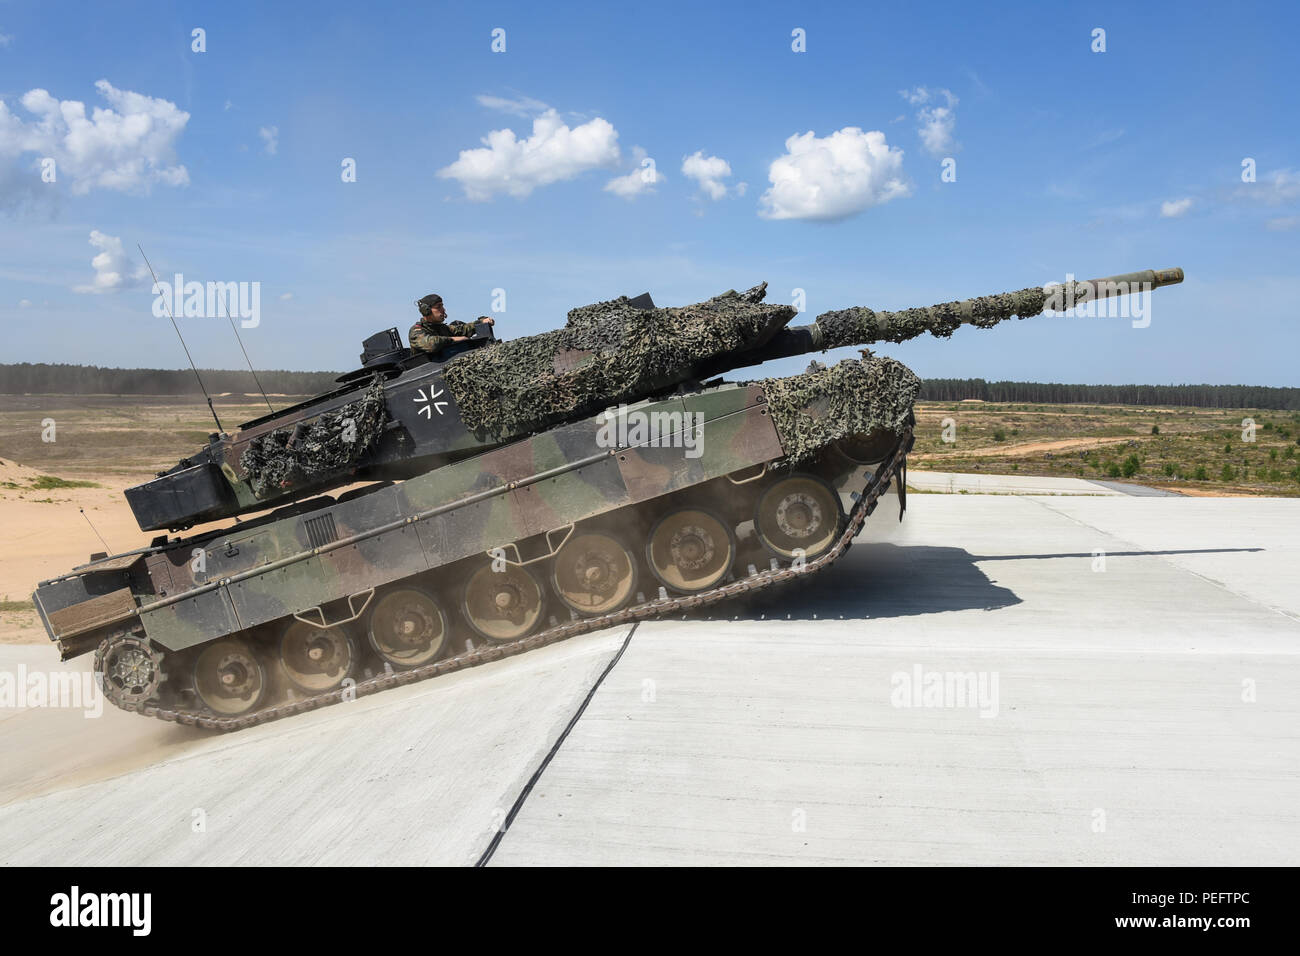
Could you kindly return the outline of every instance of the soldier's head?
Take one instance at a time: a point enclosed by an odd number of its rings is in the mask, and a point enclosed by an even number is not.
[[[423,321],[434,323],[440,323],[446,320],[446,313],[441,296],[435,293],[431,293],[415,301]]]

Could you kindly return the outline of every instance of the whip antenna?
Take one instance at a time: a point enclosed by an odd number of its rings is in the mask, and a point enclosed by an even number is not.
[[[275,410],[270,402],[266,392],[261,384],[254,367],[242,342],[242,338],[239,334],[225,303],[225,296],[217,296],[221,309],[228,321],[239,344],[257,387],[272,414],[275,414]]]
[[[217,425],[219,433],[224,434],[224,430],[217,415],[211,398],[204,385],[189,351],[180,332],[169,305],[164,297],[163,304],[176,332],[195,375],[201,390],[205,397],[210,411]],[[141,253],[154,281],[154,289],[159,290],[160,286],[155,273],[140,244],[138,242],[137,247]]]
[[[79,508],[80,512],[86,520],[97,537],[104,546],[107,551],[112,552],[111,548],[99,533],[91,521],[90,517],[86,514],[84,508]]]

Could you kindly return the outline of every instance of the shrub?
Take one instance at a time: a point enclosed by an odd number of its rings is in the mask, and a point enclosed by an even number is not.
[[[1125,460],[1122,467],[1122,472],[1124,477],[1131,477],[1139,471],[1140,467],[1140,463],[1136,455],[1129,455]]]
[[[1106,472],[1109,477],[1117,478],[1121,476],[1121,470],[1119,465],[1114,462],[1109,462],[1106,467]]]
[[[1236,473],[1230,464],[1225,463],[1219,477],[1221,481],[1230,482],[1236,479]]]
[[[1007,438],[1005,430],[999,427],[994,430],[993,435],[993,440],[996,442],[1002,442]]]
[[[1166,463],[1163,467],[1163,473],[1167,476],[1174,476],[1175,472],[1175,466],[1171,463]]]
[[[1270,448],[1269,455],[1270,461],[1277,461],[1277,448]]]
[[[1193,476],[1194,480],[1203,481],[1209,480],[1208,472],[1204,465],[1198,465],[1196,468]]]
[[[1152,426],[1151,431],[1151,435],[1160,435],[1160,430],[1158,424]]]

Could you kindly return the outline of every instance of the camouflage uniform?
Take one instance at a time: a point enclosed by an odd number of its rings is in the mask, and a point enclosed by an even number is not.
[[[422,319],[411,327],[408,333],[408,340],[412,350],[426,352],[435,357],[451,343],[451,338],[455,336],[474,336],[475,328],[472,324],[458,321],[454,322],[433,322]]]

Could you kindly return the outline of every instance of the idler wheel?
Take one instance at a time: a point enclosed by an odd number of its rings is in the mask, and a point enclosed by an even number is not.
[[[119,706],[132,706],[145,702],[153,696],[164,678],[160,656],[145,638],[133,637],[111,638],[101,655],[100,668],[103,678],[102,691]]]
[[[321,628],[306,622],[295,620],[286,630],[280,641],[280,663],[286,677],[298,689],[310,693],[326,692],[338,688],[353,671],[357,656],[353,638],[344,627]]]
[[[840,529],[842,512],[839,497],[835,490],[821,478],[806,474],[796,474],[776,482],[761,495],[756,510],[755,527],[764,545],[776,555],[794,559],[799,551],[807,559],[817,558],[832,546]]]
[[[662,517],[652,529],[647,546],[647,559],[653,574],[664,585],[679,592],[693,593],[709,589],[723,580],[731,567],[736,551],[733,529],[712,512],[696,508],[681,508],[673,511]]]
[[[220,640],[206,646],[196,659],[194,669],[194,688],[202,702],[216,714],[226,717],[237,717],[251,712],[259,705],[265,694],[267,686],[265,671],[255,653],[243,641],[228,638]]]
[[[382,659],[398,668],[418,667],[436,660],[451,643],[446,615],[432,596],[419,588],[403,587],[390,590],[381,596],[372,609],[368,623],[368,637],[372,647]]]
[[[622,608],[633,598],[636,582],[636,561],[631,551],[616,537],[608,533],[592,531],[579,534],[569,539],[556,554],[553,570],[553,586],[564,605],[583,615],[600,615]]]
[[[494,570],[492,564],[485,564],[471,575],[464,588],[463,609],[466,619],[476,633],[490,641],[511,641],[524,637],[533,630],[542,616],[544,600],[543,588],[526,567],[507,564],[500,570]]]
[[[898,436],[887,429],[879,429],[873,432],[847,436],[836,441],[833,446],[851,462],[858,465],[867,465],[876,464],[884,460],[898,443]]]

